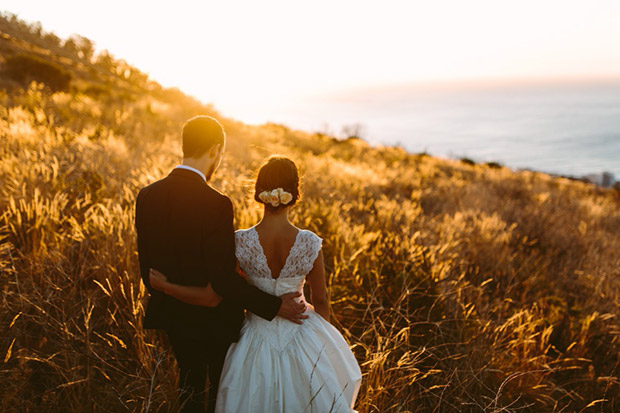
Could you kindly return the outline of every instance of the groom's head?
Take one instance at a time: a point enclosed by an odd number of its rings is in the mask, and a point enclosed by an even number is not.
[[[184,163],[191,164],[204,172],[208,181],[219,165],[224,150],[225,142],[225,132],[222,126],[216,119],[209,116],[197,116],[190,119],[184,124],[182,134]]]

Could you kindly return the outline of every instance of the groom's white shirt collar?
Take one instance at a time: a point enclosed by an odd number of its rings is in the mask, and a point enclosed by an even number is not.
[[[205,182],[207,181],[206,178],[205,174],[198,170],[192,167],[185,165],[179,165],[174,169],[184,169],[192,171],[198,174]]]

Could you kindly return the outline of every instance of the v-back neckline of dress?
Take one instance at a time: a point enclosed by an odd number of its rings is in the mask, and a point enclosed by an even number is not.
[[[258,232],[255,227],[250,228],[254,231],[256,238],[257,243],[262,256],[266,271],[268,272],[270,278],[274,280],[279,279],[284,271],[289,265],[289,261],[299,240],[302,231],[298,230],[293,244],[291,247],[283,265],[278,274],[277,277],[273,277],[272,271],[267,258],[263,247],[260,241],[260,236]]]

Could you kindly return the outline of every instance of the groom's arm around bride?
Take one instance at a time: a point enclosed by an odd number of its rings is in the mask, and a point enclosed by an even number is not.
[[[302,295],[298,293],[286,294],[286,301],[268,294],[257,288],[249,285],[245,279],[239,275],[237,271],[235,255],[235,244],[232,203],[229,198],[223,197],[222,210],[217,221],[219,225],[215,234],[209,238],[215,243],[207,250],[212,251],[211,255],[214,259],[208,264],[210,268],[209,273],[213,275],[210,278],[212,287],[220,296],[239,302],[241,306],[269,321],[278,315],[300,324],[302,319],[307,317],[300,315],[300,311],[306,310],[302,304],[297,304],[291,299]]]

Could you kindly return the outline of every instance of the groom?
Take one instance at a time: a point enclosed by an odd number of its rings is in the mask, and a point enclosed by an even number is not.
[[[268,294],[247,283],[236,271],[233,209],[230,199],[209,186],[208,182],[220,164],[225,146],[225,132],[220,123],[212,117],[198,116],[187,121],[183,128],[183,162],[166,177],[142,189],[138,195],[136,205],[136,222],[141,277],[150,294],[144,321],[144,329],[163,329],[167,335],[179,367],[179,396],[184,412],[203,412],[207,373],[209,378],[208,412],[214,411],[219,379],[228,347],[239,338],[244,308],[269,321],[277,315],[298,323],[303,319],[304,305],[296,302],[299,293],[292,293],[277,297]],[[205,307],[186,304],[152,288],[149,282],[149,268],[154,268],[167,275],[171,282],[192,286],[210,286],[225,299],[216,307]]]

